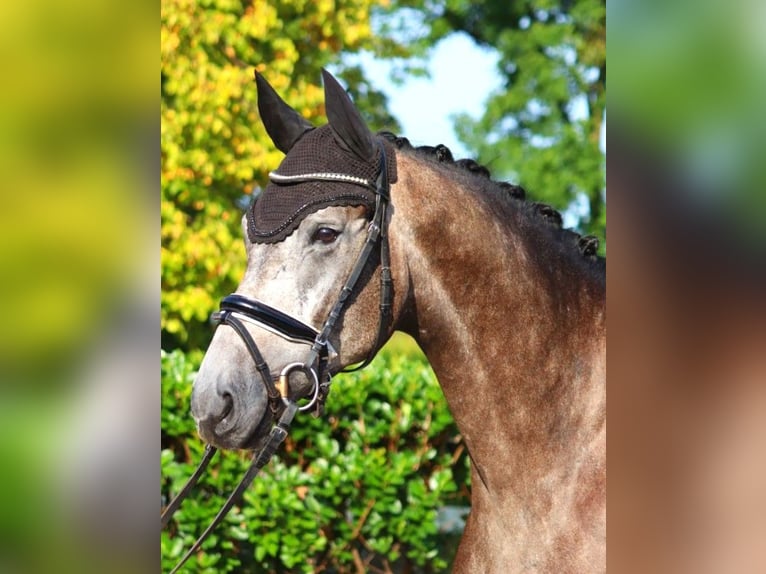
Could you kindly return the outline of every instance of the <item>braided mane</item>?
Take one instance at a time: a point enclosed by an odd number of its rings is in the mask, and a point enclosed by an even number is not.
[[[395,145],[397,149],[411,150],[438,162],[454,166],[485,179],[492,184],[497,195],[502,199],[509,201],[525,202],[530,212],[561,231],[565,240],[575,245],[583,257],[592,261],[603,259],[597,255],[599,244],[598,238],[592,235],[583,236],[575,231],[563,228],[563,219],[560,213],[551,205],[539,202],[526,201],[526,190],[519,185],[504,181],[496,181],[491,179],[491,174],[488,168],[471,159],[461,159],[455,160],[452,153],[448,147],[442,144],[435,146],[412,146],[409,140],[405,137],[401,137],[389,131],[381,131],[377,133]]]

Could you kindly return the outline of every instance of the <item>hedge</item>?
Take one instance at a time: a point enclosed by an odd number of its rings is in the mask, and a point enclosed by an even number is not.
[[[445,507],[467,506],[468,463],[460,437],[431,369],[423,357],[384,352],[362,372],[336,376],[323,418],[299,414],[285,443],[247,491],[242,504],[236,507],[185,567],[185,572],[292,573],[402,572],[415,573],[443,572],[449,568],[459,534],[440,527],[436,517]],[[199,353],[187,355],[176,351],[162,354],[162,446],[161,457],[163,505],[179,489],[201,457],[203,447],[188,411],[192,382],[201,357]],[[219,454],[204,478],[162,534],[162,571],[169,571],[207,525],[246,470],[251,454],[244,452]]]

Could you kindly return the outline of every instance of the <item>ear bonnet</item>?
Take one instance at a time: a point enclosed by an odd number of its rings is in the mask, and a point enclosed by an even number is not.
[[[393,146],[384,137],[372,135],[345,91],[329,73],[323,71],[325,87],[325,103],[329,124],[315,128],[282,101],[276,93],[260,75],[256,74],[259,110],[267,131],[278,148],[287,154],[277,170],[269,174],[270,182],[247,211],[247,232],[252,243],[274,243],[282,241],[296,229],[307,215],[330,206],[365,206],[371,216],[376,204],[376,182],[381,164],[381,152],[385,148],[388,182],[396,182],[396,158]]]
[[[275,172],[270,173],[271,181],[247,212],[247,232],[252,243],[274,243],[282,241],[296,229],[307,215],[329,206],[366,206],[371,214],[375,206],[375,183],[380,164],[380,147],[376,146],[375,155],[369,160],[362,160],[339,145],[335,134],[329,124],[305,133],[293,147]],[[374,139],[385,147],[389,182],[396,182],[396,165],[394,149],[389,142],[380,137]],[[326,181],[312,178],[330,174],[337,176],[337,181]]]

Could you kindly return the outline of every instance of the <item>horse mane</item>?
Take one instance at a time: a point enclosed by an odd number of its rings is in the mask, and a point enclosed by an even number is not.
[[[455,160],[449,148],[442,144],[435,146],[426,145],[414,147],[406,137],[401,137],[389,131],[381,131],[377,134],[390,142],[398,149],[412,152],[437,164],[455,167],[467,174],[479,179],[481,189],[504,204],[512,203],[517,209],[522,209],[531,217],[539,219],[558,231],[559,238],[564,242],[576,248],[585,260],[604,266],[605,258],[598,255],[599,239],[592,235],[584,236],[570,229],[564,228],[562,215],[552,205],[527,200],[527,192],[522,186],[508,182],[492,180],[490,170],[473,159],[461,159]]]

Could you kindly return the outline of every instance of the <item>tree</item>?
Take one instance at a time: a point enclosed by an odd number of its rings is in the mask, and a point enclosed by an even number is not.
[[[487,98],[485,114],[478,121],[464,115],[457,118],[456,125],[459,137],[493,172],[523,185],[534,197],[566,210],[574,201],[585,202],[587,207],[578,224],[581,230],[605,238],[605,157],[599,147],[606,107],[606,9],[604,0],[526,0],[522,2],[450,0],[439,4],[417,0],[399,0],[393,8],[425,13],[419,21],[429,29],[418,41],[429,46],[451,33],[462,32],[471,36],[478,44],[494,48],[500,55],[498,66],[504,82],[503,89]]]
[[[347,0],[325,1],[289,0],[276,3],[260,0],[162,0],[161,8],[161,240],[163,348],[197,348],[206,346],[210,331],[205,321],[221,296],[234,290],[243,272],[245,259],[238,216],[253,189],[266,182],[268,172],[277,166],[282,156],[268,138],[257,116],[253,69],[262,72],[286,100],[309,119],[320,120],[324,115],[320,68],[339,60],[339,54],[366,49],[378,54],[407,54],[407,49],[373,35],[368,17],[374,0]],[[383,95],[366,88],[359,106],[383,124],[397,125],[387,114]],[[365,85],[364,75],[353,69],[346,80],[352,94]]]

